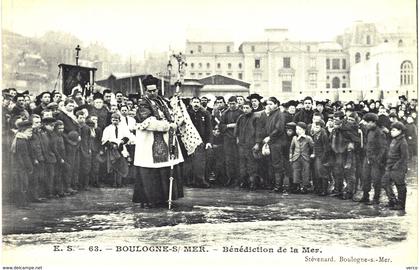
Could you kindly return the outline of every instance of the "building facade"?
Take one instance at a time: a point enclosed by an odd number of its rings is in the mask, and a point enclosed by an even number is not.
[[[417,97],[417,47],[416,36],[407,32],[385,33],[378,33],[374,24],[365,24],[359,23],[354,26],[352,32],[357,35],[346,34],[348,38],[345,38],[344,47],[348,49],[352,64],[350,79],[352,83],[352,88],[357,89],[364,90],[368,92],[382,92],[382,98],[391,100],[400,95],[408,95],[409,99]]]
[[[197,79],[217,74],[241,80],[250,83],[250,93],[256,92],[264,96],[276,96],[282,98],[296,98],[296,95],[320,94],[325,98],[331,98],[340,94],[357,98],[361,97],[363,91],[373,90],[378,91],[388,91],[416,82],[416,75],[408,75],[405,83],[401,74],[416,74],[416,54],[415,39],[406,34],[384,33],[379,33],[374,24],[358,22],[335,41],[323,42],[290,41],[286,29],[265,29],[266,40],[254,41],[244,41],[236,51],[232,42],[191,41],[187,40],[185,53],[187,57],[187,67],[186,78]],[[377,84],[377,65],[381,69],[379,83]],[[385,39],[388,44],[383,46]]]

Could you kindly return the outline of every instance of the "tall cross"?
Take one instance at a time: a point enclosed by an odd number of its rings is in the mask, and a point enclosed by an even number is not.
[[[77,45],[76,49],[75,47],[76,53],[76,65],[78,66],[79,53],[81,49],[79,45]]]

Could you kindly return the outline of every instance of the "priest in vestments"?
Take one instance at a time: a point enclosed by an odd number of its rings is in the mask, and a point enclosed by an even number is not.
[[[137,117],[134,164],[137,168],[137,177],[135,183],[134,192],[132,201],[150,207],[165,207],[169,197],[170,171],[171,164],[174,166],[174,177],[172,193],[172,201],[184,196],[183,195],[183,183],[179,176],[179,171],[178,165],[184,161],[176,134],[177,124],[175,123],[171,109],[167,101],[158,95],[157,90],[158,80],[149,74],[142,82],[145,90],[145,95],[139,102],[139,107],[137,111]],[[170,157],[173,151],[173,158]]]

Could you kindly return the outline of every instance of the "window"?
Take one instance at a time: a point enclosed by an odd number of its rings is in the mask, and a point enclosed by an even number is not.
[[[206,73],[207,76],[210,76],[212,74],[210,73]]]
[[[330,83],[327,83],[326,86],[326,88],[331,88]]]
[[[198,66],[201,70],[202,67],[202,63],[199,63]]]
[[[282,81],[282,92],[291,92],[292,90],[292,81]]]
[[[260,59],[255,59],[255,68],[258,69],[260,68]]]
[[[192,77],[195,76],[195,73],[190,73],[191,78]]]
[[[310,61],[310,66],[311,68],[315,68],[316,66],[316,58],[311,58]]]
[[[221,68],[221,64],[219,63],[217,63],[217,68],[220,69]]]
[[[365,58],[367,60],[371,59],[370,58],[370,54],[371,53],[367,52]]]
[[[242,79],[241,80],[243,79],[243,74],[242,73],[238,73],[238,79]]]
[[[193,54],[193,50],[190,50],[190,54]]]
[[[398,45],[398,47],[402,47],[403,43],[403,41],[401,40],[399,40]]]
[[[331,78],[328,76],[326,76],[326,79],[329,80]]]
[[[360,61],[361,56],[359,52],[358,51],[355,55],[355,63],[359,63]]]
[[[307,47],[307,52],[310,52],[311,48],[308,44]]]
[[[346,88],[347,87],[346,83],[342,83],[342,88]]]
[[[251,47],[251,51],[254,52],[255,52],[255,46],[253,44]]]
[[[198,73],[198,76],[202,76],[202,73]]]
[[[207,63],[206,65],[207,69],[210,69],[210,63]]]
[[[227,46],[226,49],[226,50],[229,54],[230,50],[230,46]]]
[[[194,63],[192,63],[190,64],[192,69],[194,68]]]
[[[332,81],[332,88],[336,88],[334,89],[340,88],[340,79],[338,77],[334,77]]]
[[[312,81],[316,81],[317,79],[317,74],[315,73],[310,73],[309,76],[309,80]]]
[[[332,69],[336,70],[340,69],[340,59],[332,59]]]
[[[342,69],[346,69],[346,59],[342,59]]]
[[[346,76],[342,76],[342,79],[346,79]]]
[[[232,76],[232,73],[230,72],[227,73],[228,76]]]
[[[330,69],[330,59],[327,58],[326,61],[326,69]]]
[[[369,34],[366,38],[366,44],[369,45],[371,44],[371,38]]]
[[[290,68],[291,66],[291,62],[290,57],[283,57],[283,68]]]
[[[198,45],[198,52],[201,53],[202,51],[202,46],[200,45]]]
[[[230,63],[228,63],[228,69],[231,69],[232,68],[232,64]]]
[[[413,78],[413,65],[411,61],[405,60],[407,61],[403,61],[401,65],[400,78],[400,84],[403,85],[411,85],[414,83]]]
[[[384,43],[388,43],[388,40],[386,39],[385,38]]]
[[[239,69],[242,69],[242,63],[239,63],[238,66]]]

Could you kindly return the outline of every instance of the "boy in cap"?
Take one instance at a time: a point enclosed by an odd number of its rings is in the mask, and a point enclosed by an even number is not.
[[[66,164],[65,160],[66,156],[66,152],[65,147],[63,135],[64,129],[64,123],[60,120],[56,120],[54,127],[54,131],[52,139],[53,141],[54,150],[57,160],[55,171],[54,188],[55,186],[55,194],[62,198],[65,195],[64,190],[64,183],[63,179],[64,175],[63,173],[66,169]]]
[[[43,118],[42,121],[43,127],[43,131],[41,134],[41,143],[44,150],[45,164],[45,173],[44,184],[46,196],[48,198],[52,198],[54,194],[54,186],[55,170],[57,159],[54,151],[55,149],[53,138],[54,136],[54,127],[56,120],[53,118]]]
[[[51,102],[51,93],[47,91],[45,91],[36,97],[38,98],[36,98],[39,103],[39,104],[33,111],[33,113],[40,115],[41,115],[42,111],[47,109],[47,105]]]
[[[313,149],[313,153],[311,156],[314,160],[314,176],[313,180],[314,188],[314,192],[321,196],[326,196],[328,189],[328,182],[329,178],[328,175],[328,171],[324,164],[328,161],[327,154],[329,151],[329,141],[327,133],[324,128],[325,123],[321,118],[320,120],[313,122],[311,132],[314,143]]]
[[[41,139],[41,116],[34,114],[31,116],[32,126],[33,132],[29,142],[30,142],[31,155],[33,159],[34,173],[30,184],[31,196],[32,201],[37,202],[43,201],[39,198],[40,190],[41,184],[44,178],[45,169],[45,165],[44,150],[42,146]]]
[[[101,130],[101,131],[105,128],[107,124],[108,114],[108,109],[105,107],[103,97],[100,93],[95,93],[97,94],[94,94],[93,106],[89,106],[89,115],[96,115],[98,118],[98,126]]]
[[[285,119],[286,123],[290,123],[291,122],[295,123],[293,120],[295,116],[296,112],[296,107],[298,103],[297,101],[291,100],[286,103],[282,105],[286,108],[285,115]]]
[[[229,107],[222,115],[220,121],[219,128],[222,134],[223,134],[224,144],[223,146],[225,155],[227,179],[226,186],[228,186],[233,183],[236,187],[240,185],[239,181],[238,172],[238,148],[236,143],[236,139],[234,134],[234,130],[239,116],[243,114],[243,111],[239,109],[236,96],[231,96],[228,101]]]
[[[311,137],[306,135],[305,134],[307,127],[306,123],[302,122],[298,122],[296,126],[296,136],[293,137],[290,147],[289,159],[292,164],[293,172],[293,178],[295,182],[299,185],[299,192],[302,194],[306,194],[310,185],[309,181],[310,167],[310,157],[312,153],[313,149],[313,141]]]
[[[245,101],[242,107],[244,113],[238,118],[234,132],[237,139],[239,154],[239,170],[241,185],[242,187],[248,184],[249,188],[252,190],[256,190],[257,178],[257,164],[252,152],[254,146],[257,142],[256,135],[256,119],[252,111],[251,102]]]
[[[80,135],[77,130],[73,130],[68,133],[65,137],[66,157],[66,162],[68,163],[67,168],[65,171],[64,184],[65,188],[64,189],[65,193],[75,194],[77,192],[79,180],[79,168],[80,164],[79,151],[79,147],[81,139]]]
[[[333,169],[333,173],[336,181],[333,194],[342,198],[343,199],[349,199],[353,197],[356,187],[356,173],[355,158],[353,154],[355,147],[355,143],[360,142],[358,131],[357,123],[349,121],[349,116],[346,122],[344,119],[344,112],[339,111],[334,114],[334,127],[330,135],[331,148],[335,158]],[[344,182],[344,178],[347,184],[344,192],[343,193]]]
[[[290,149],[290,147],[292,140],[296,133],[295,131],[296,129],[296,123],[292,122],[290,122],[285,124],[287,138],[287,142],[284,148],[283,149],[283,154],[285,162],[285,174],[288,178],[288,182],[289,192],[293,193],[297,193],[297,186],[293,179],[293,170],[291,166],[291,163],[289,159]]]
[[[24,120],[17,123],[17,128],[18,130],[12,142],[11,149],[11,155],[12,175],[14,180],[15,188],[15,199],[18,206],[23,207],[27,206],[28,200],[28,187],[29,177],[33,172],[33,166],[32,161],[30,155],[30,147],[29,140],[32,135],[32,124],[29,120]]]
[[[92,136],[90,128],[86,124],[86,114],[81,110],[75,113],[78,122],[80,127],[81,132],[80,134],[81,138],[80,147],[80,156],[79,154],[80,162],[80,166],[79,185],[81,190],[88,190],[88,186],[89,176],[91,168],[91,146]]]
[[[382,180],[383,185],[387,196],[389,200],[388,206],[393,210],[405,210],[406,198],[407,188],[406,190],[405,175],[407,171],[408,149],[408,145],[404,133],[406,127],[400,122],[396,122],[391,125],[391,137],[393,138],[388,151],[384,174]],[[398,194],[398,200],[395,196],[392,186],[395,182]]]
[[[409,160],[411,161],[414,155],[415,158],[417,155],[417,127],[412,116],[407,116],[406,133],[406,137],[409,148]]]
[[[365,157],[363,161],[362,174],[362,185],[363,195],[359,202],[369,203],[369,192],[373,183],[374,191],[373,204],[379,204],[381,188],[381,180],[383,173],[383,162],[385,157],[387,146],[386,136],[377,124],[378,120],[378,116],[373,113],[366,113],[363,117],[367,131],[367,138],[364,145],[365,153]]]
[[[100,187],[98,179],[99,179],[100,159],[99,155],[101,154],[102,150],[101,145],[101,141],[102,133],[100,129],[97,125],[97,120],[98,120],[97,116],[93,115],[93,116],[86,120],[86,125],[90,128],[90,132],[92,136],[91,145],[92,154],[91,157],[91,168],[89,184],[94,187]]]

